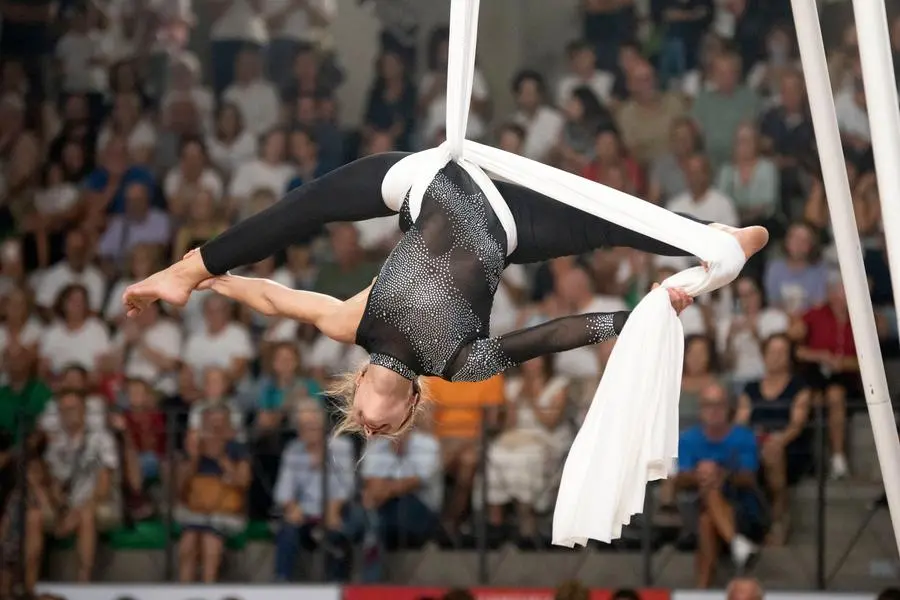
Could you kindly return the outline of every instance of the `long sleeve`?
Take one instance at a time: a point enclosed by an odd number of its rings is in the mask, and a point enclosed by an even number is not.
[[[617,336],[621,331],[630,313],[623,311],[612,313],[588,313],[560,318],[532,327],[515,331],[502,336],[477,340],[462,348],[448,369],[451,381],[480,381],[491,377],[505,370],[539,356],[561,352],[580,347],[599,343]]]
[[[391,152],[371,156],[358,160],[291,191],[273,206],[237,224],[202,247],[201,254],[207,270],[214,275],[221,275],[231,269],[260,261],[287,247],[296,241],[305,239],[327,223],[346,221],[356,222],[394,214],[382,198],[382,182],[389,169],[408,154],[399,152]]]

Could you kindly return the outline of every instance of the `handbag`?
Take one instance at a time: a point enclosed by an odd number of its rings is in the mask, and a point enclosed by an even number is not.
[[[215,475],[195,474],[188,484],[184,499],[185,506],[192,512],[202,514],[241,514],[245,507],[245,496],[244,491],[224,482],[220,476]]]

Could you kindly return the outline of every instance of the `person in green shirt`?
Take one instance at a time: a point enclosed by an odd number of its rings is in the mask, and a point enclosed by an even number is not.
[[[26,431],[32,427],[52,396],[51,390],[39,379],[34,376],[35,361],[33,355],[24,349],[13,346],[7,349],[5,364],[8,383],[0,388],[0,431],[15,436],[19,435],[19,420],[23,415],[26,420]]]

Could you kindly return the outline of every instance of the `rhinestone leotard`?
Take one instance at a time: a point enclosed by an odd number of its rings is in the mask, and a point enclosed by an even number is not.
[[[370,352],[370,362],[390,369],[410,379],[420,375],[434,375],[456,381],[475,381],[484,379],[535,356],[600,342],[616,335],[627,318],[627,313],[596,313],[567,317],[495,338],[489,338],[489,319],[494,296],[506,263],[506,235],[484,194],[460,167],[451,162],[436,175],[426,192],[417,216],[413,220],[408,197],[401,209],[401,225],[404,235],[385,262],[370,294],[368,303],[357,333],[357,343]]]

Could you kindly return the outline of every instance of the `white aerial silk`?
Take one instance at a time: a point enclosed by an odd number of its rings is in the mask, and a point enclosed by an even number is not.
[[[682,288],[693,297],[733,282],[745,263],[744,253],[733,236],[684,218],[642,200],[538,162],[464,139],[473,83],[479,0],[453,0],[451,7],[446,129],[447,141],[438,148],[413,155],[399,163],[385,179],[382,190],[388,204],[398,206],[409,190],[411,213],[417,214],[424,193],[437,171],[451,160],[460,164],[482,188],[506,230],[511,254],[515,247],[515,225],[503,199],[487,175],[525,186],[573,207],[684,250],[703,260],[708,266],[688,269],[665,280],[660,288],[649,293],[633,311],[617,341],[590,408],[572,446],[563,471],[553,522],[552,543],[571,547],[591,539],[607,542],[620,536],[622,527],[643,510],[646,483],[667,477],[674,470],[678,439],[678,411],[684,343],[683,328],[671,305],[666,287]]]

